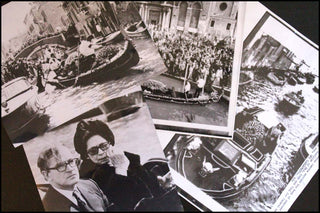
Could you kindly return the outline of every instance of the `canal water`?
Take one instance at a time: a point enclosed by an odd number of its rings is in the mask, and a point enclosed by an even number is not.
[[[39,100],[46,109],[46,114],[50,117],[49,124],[49,130],[56,127],[81,114],[96,107],[107,100],[111,99],[124,93],[130,88],[138,85],[142,82],[166,71],[166,68],[156,47],[151,39],[141,39],[137,40],[133,40],[133,44],[138,52],[140,59],[139,63],[135,66],[125,71],[120,71],[109,76],[106,82],[102,83],[93,83],[87,86],[78,86],[62,89],[58,89],[48,85],[46,87],[46,92],[39,93]]]
[[[195,104],[193,105],[174,103],[153,100],[147,99],[146,101],[149,107],[152,118],[157,119],[173,121],[189,122],[193,123],[210,125],[221,126],[227,126],[228,114],[229,106],[229,102],[222,98],[221,98],[219,102],[202,105]],[[176,91],[183,92],[183,80],[176,79],[162,75],[151,78],[165,84],[169,88],[174,87]],[[194,88],[190,92],[194,94],[195,90]]]
[[[237,106],[237,111],[241,111],[244,107],[249,107],[258,106],[266,110],[273,110],[280,122],[286,127],[286,131],[280,140],[278,141],[279,145],[273,154],[272,160],[270,164],[255,183],[247,190],[241,193],[235,199],[226,201],[220,203],[232,211],[266,211],[271,208],[296,172],[300,165],[294,165],[293,163],[301,144],[302,140],[311,133],[318,133],[319,129],[318,121],[319,103],[319,94],[312,89],[315,85],[319,85],[319,81],[318,76],[313,84],[306,84],[293,86],[286,84],[283,86],[276,86],[267,80],[260,76],[255,76],[255,80],[252,84],[239,87]],[[305,102],[296,114],[286,116],[277,110],[277,102],[282,99],[284,93],[302,90],[302,94],[305,98]]]

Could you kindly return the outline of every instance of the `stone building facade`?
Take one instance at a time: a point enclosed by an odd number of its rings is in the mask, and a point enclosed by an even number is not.
[[[44,2],[38,1],[36,2],[32,2],[32,7],[29,13],[25,16],[24,23],[27,26],[29,35],[42,35],[46,33],[55,33],[58,31],[65,30],[70,23],[70,19],[69,21],[67,14],[62,7],[62,3],[54,1],[48,1]]]
[[[267,67],[277,69],[286,70],[292,68],[292,65],[295,64],[296,57],[294,53],[284,46],[278,41],[269,35],[261,35],[261,37],[255,41],[253,45],[248,49],[244,50],[243,54],[242,63],[242,67]]]
[[[136,1],[138,8],[143,21],[147,24],[157,25],[159,29],[175,30],[180,31],[203,34],[208,34],[216,36],[219,38],[234,37],[237,24],[239,2],[225,1]]]

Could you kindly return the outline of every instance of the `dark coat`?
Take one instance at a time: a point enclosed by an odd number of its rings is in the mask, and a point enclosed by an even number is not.
[[[125,152],[125,153],[130,162],[128,170],[128,176],[119,175],[115,173],[115,168],[111,167],[107,164],[101,165],[97,165],[89,160],[85,160],[81,165],[80,170],[80,177],[85,178],[90,178],[97,182],[97,183],[109,200],[116,205],[118,210],[133,210],[139,202],[143,199],[157,197],[163,193],[156,176],[152,173],[140,165],[140,156],[131,153]]]
[[[108,207],[110,206],[109,202],[107,198],[99,188],[97,184],[93,181],[89,179],[90,180],[82,180],[80,179],[77,185],[77,187],[80,192],[86,200],[88,204],[93,210],[98,211],[107,211]],[[74,204],[67,198],[54,189],[51,185],[48,190],[42,201],[45,211],[61,211],[59,212],[68,211],[66,212],[75,211],[79,211],[77,206]]]

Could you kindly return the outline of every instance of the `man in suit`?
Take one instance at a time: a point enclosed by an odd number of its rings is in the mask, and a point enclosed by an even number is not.
[[[60,145],[50,145],[43,150],[39,155],[37,164],[45,180],[49,182],[50,185],[48,190],[42,201],[46,211],[103,211],[112,210],[112,206],[105,195],[94,181],[90,179],[83,180],[79,178],[79,172],[78,167],[79,163],[79,159],[74,157],[74,156],[68,148]]]

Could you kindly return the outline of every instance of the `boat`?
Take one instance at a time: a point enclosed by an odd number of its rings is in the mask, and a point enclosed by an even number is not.
[[[67,44],[63,35],[64,34],[58,34],[50,36],[41,39],[27,46],[20,51],[19,52],[15,57],[15,61],[16,60],[19,58],[30,58],[30,55],[33,55],[35,51],[36,51],[41,48],[46,46],[47,45],[57,45],[66,46],[66,44]]]
[[[306,83],[306,79],[304,75],[302,73],[298,72],[299,73],[293,74],[292,75],[295,79],[298,84],[302,84]]]
[[[191,96],[190,93],[187,97],[185,93],[177,91],[173,89],[169,89],[165,84],[159,81],[152,79],[148,79],[150,80],[145,81],[141,86],[143,92],[143,96],[147,99],[155,100],[160,101],[164,101],[172,103],[183,104],[200,104],[202,105],[214,102],[218,102],[223,94],[213,93],[209,94],[200,96],[196,98]]]
[[[305,73],[306,83],[309,84],[313,84],[315,80],[315,75],[309,72],[310,73]]]
[[[194,136],[189,136],[176,134],[172,139],[164,150],[169,160],[169,165],[184,177],[216,200],[222,200],[228,198],[233,198],[251,186],[260,176],[270,163],[276,146],[273,146],[272,150],[266,150],[255,145],[240,131],[235,131],[232,138],[214,138]],[[264,133],[268,134],[269,130],[279,124],[277,120],[272,123],[265,122],[269,119],[259,119],[268,117],[268,112],[260,109],[251,112],[253,117],[258,115],[258,121],[263,128]],[[278,138],[273,142],[277,145]],[[264,138],[256,143],[262,143]]]
[[[241,71],[240,74],[239,86],[250,84],[253,80],[254,79],[254,75],[252,71]]]
[[[307,137],[303,139],[299,149],[299,154],[301,155],[303,159],[306,159],[310,154],[314,148],[319,142],[319,134],[314,133],[310,133]]]
[[[43,133],[48,128],[49,118],[45,113],[45,109],[39,102],[38,97],[38,87],[31,84],[26,77],[19,77],[2,85],[1,98],[2,98],[1,105],[1,116],[2,122],[9,136],[13,142],[23,142]]]
[[[297,92],[294,92],[286,93],[283,98],[279,103],[279,110],[288,115],[296,113],[300,108],[304,102],[305,101],[303,95],[302,97],[302,92],[301,90]]]
[[[140,39],[149,38],[150,36],[148,31],[147,28],[142,20],[138,22],[133,23],[135,24],[129,25],[126,29],[125,27],[125,31],[130,38],[136,39]]]
[[[57,87],[58,88],[64,88],[69,87],[75,85],[87,85],[93,82],[103,82],[111,75],[115,72],[120,71],[127,70],[131,67],[136,65],[140,61],[139,56],[131,41],[125,40],[122,46],[118,52],[108,61],[103,60],[94,67],[93,68],[87,67],[81,74],[70,76],[58,76],[55,78],[47,80],[47,84],[48,83]],[[85,63],[79,63],[81,64],[88,65]]]
[[[282,75],[278,74],[275,72],[269,72],[267,75],[267,79],[273,83],[273,84],[282,86],[283,85],[285,84],[286,80],[286,78]]]
[[[287,81],[289,85],[295,86],[297,83],[296,77],[295,79],[291,74],[290,76],[289,76]]]
[[[313,90],[314,92],[319,93],[319,86],[315,85],[313,88]]]
[[[298,169],[305,161],[312,152],[317,145],[318,147],[319,139],[319,134],[317,133],[310,133],[309,135],[302,140],[298,151],[293,160],[293,165]]]

